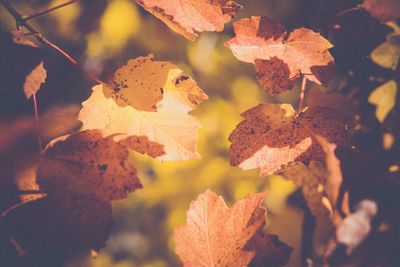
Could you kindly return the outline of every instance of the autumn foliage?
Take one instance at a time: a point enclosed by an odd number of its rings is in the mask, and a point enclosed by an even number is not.
[[[225,162],[210,172],[206,167],[195,170],[213,178],[223,169],[234,170],[246,179],[247,171],[257,169],[251,175],[257,186],[245,187],[240,198],[228,193],[227,185],[218,188],[211,178],[206,190],[179,185],[170,177],[152,197],[160,202],[156,209],[162,210],[171,203],[160,200],[168,185],[174,188],[170,201],[180,206],[183,220],[169,219],[169,238],[176,254],[166,262],[190,267],[211,266],[269,266],[307,266],[400,266],[400,259],[395,250],[400,238],[400,211],[398,204],[400,191],[399,122],[398,85],[400,81],[400,2],[396,0],[330,1],[312,4],[329,13],[314,24],[305,19],[285,24],[270,17],[246,13],[246,3],[223,0],[163,0],[109,1],[122,3],[120,11],[135,3],[150,22],[163,21],[161,33],[153,36],[153,29],[149,28],[144,42],[155,46],[151,49],[136,48],[140,56],[125,56],[105,72],[97,71],[103,61],[109,60],[107,53],[123,52],[110,44],[105,31],[95,34],[93,28],[111,29],[118,35],[118,29],[104,22],[89,22],[91,17],[101,16],[109,2],[100,0],[98,5],[83,1],[67,1],[31,15],[22,14],[12,1],[0,0],[3,10],[17,26],[0,32],[0,158],[0,266],[66,266],[80,257],[101,256],[107,243],[112,243],[114,225],[113,214],[120,214],[119,205],[157,178],[157,166],[142,164],[140,159],[163,162],[160,168],[175,175],[186,175],[184,166],[173,173],[168,162],[186,161],[193,166],[205,158],[211,162]],[[244,105],[234,103],[232,108],[204,116],[204,110],[218,101],[216,95],[226,96],[216,88],[210,88],[208,79],[196,79],[208,71],[206,54],[214,54],[211,36],[222,36],[223,56],[218,57],[218,68],[229,82],[235,78],[221,58],[232,56],[232,63],[245,69],[261,97]],[[31,20],[63,10],[79,3],[86,14],[78,19],[88,36],[92,56],[83,64],[45,36]],[[269,211],[269,202],[274,196],[267,187],[260,187],[264,180],[276,178],[288,183],[294,189],[282,197],[302,212],[301,247],[292,247],[270,230],[269,220],[279,215]],[[48,54],[63,59],[62,64],[72,67],[71,73],[88,78],[92,84],[74,104],[41,107],[41,93],[57,80],[52,68],[54,64]],[[162,32],[184,42],[191,41],[205,53],[197,53],[197,72],[181,62],[174,63],[156,55],[161,46],[170,46]],[[318,248],[314,241],[317,221],[327,233]],[[182,191],[198,196],[190,202],[179,203]],[[211,129],[206,141],[199,142],[198,134],[201,127]],[[214,85],[223,85],[221,76],[210,77]],[[238,114],[233,124],[219,123],[229,120],[230,113]],[[220,150],[210,156],[202,146]],[[243,97],[250,95],[250,88],[240,88]],[[226,133],[222,141],[214,137],[221,132]],[[11,100],[18,94],[23,94],[23,100]],[[67,98],[68,92],[53,94]]]

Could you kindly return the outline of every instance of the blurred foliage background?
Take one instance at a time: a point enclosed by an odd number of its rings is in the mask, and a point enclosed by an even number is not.
[[[199,86],[211,97],[195,111],[203,126],[199,132],[199,148],[202,159],[178,163],[162,163],[137,154],[132,154],[132,161],[138,170],[145,188],[131,194],[127,199],[114,203],[114,223],[110,237],[105,248],[93,259],[82,256],[71,260],[68,266],[119,267],[137,266],[148,267],[181,266],[174,253],[173,228],[185,222],[185,213],[191,201],[208,188],[222,195],[229,205],[248,194],[267,190],[265,204],[268,209],[266,231],[277,235],[294,249],[288,266],[299,266],[301,249],[300,245],[303,219],[302,207],[289,204],[287,198],[296,191],[295,185],[279,176],[259,178],[258,171],[243,171],[229,165],[228,154],[229,143],[227,137],[241,119],[240,113],[251,107],[263,102],[279,102],[292,103],[296,108],[299,94],[298,84],[291,92],[272,97],[267,95],[256,83],[253,65],[237,61],[223,43],[233,36],[232,24],[227,24],[225,31],[221,33],[202,33],[196,42],[190,42],[171,31],[160,21],[142,9],[132,0],[108,0],[81,1],[32,20],[31,24],[75,58],[88,70],[105,80],[110,80],[113,71],[131,58],[154,53],[157,60],[169,60],[177,64],[196,80]],[[236,19],[253,15],[265,15],[284,24],[290,30],[296,27],[303,26],[319,31],[326,37],[330,37],[330,30],[335,14],[358,1],[304,0],[249,0],[239,2],[245,6],[244,10],[237,13]],[[47,47],[42,47],[48,79],[37,95],[40,114],[52,106],[70,103],[80,103],[90,95],[91,89],[95,84],[58,53]],[[32,103],[25,100],[22,90],[7,94],[8,104],[2,105],[2,115],[8,119],[32,112]],[[32,0],[16,1],[12,3],[21,13],[26,15],[64,2],[64,0]],[[328,239],[327,222],[318,222],[314,243],[316,253],[323,253],[322,245]],[[15,28],[15,20],[0,6],[0,27],[4,32]],[[339,71],[328,90],[335,90],[343,80]]]

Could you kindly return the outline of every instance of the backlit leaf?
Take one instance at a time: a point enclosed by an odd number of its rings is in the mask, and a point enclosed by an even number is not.
[[[187,214],[186,225],[176,228],[174,235],[176,246],[176,252],[185,266],[235,266],[239,267],[248,265],[258,252],[264,253],[260,246],[255,247],[255,242],[262,243],[269,243],[269,240],[259,240],[267,237],[262,234],[262,229],[265,223],[265,209],[260,206],[264,197],[264,193],[250,195],[244,199],[235,203],[231,209],[227,207],[222,197],[209,190],[200,195],[196,201],[192,202]]]
[[[152,60],[152,56],[134,59],[115,73],[116,86],[112,88],[104,84],[93,87],[92,95],[84,102],[79,118],[83,123],[83,129],[102,129],[108,134],[118,134],[118,141],[134,136],[146,136],[148,140],[164,146],[162,155],[155,155],[159,160],[185,160],[199,157],[196,144],[196,133],[200,125],[196,118],[187,113],[208,98],[190,77],[181,75],[181,71],[169,62],[157,62]],[[137,74],[130,75],[131,70]],[[146,109],[139,111],[138,107]],[[143,86],[138,88],[134,86]],[[153,111],[144,111],[149,109]]]
[[[145,8],[149,12],[161,20],[173,30],[188,39],[194,41],[199,35],[195,32],[214,31],[219,32],[223,30],[225,23],[229,22],[234,15],[236,11],[242,8],[242,6],[233,1],[227,0],[216,0],[218,1],[209,0],[136,0],[136,2]]]
[[[397,83],[393,80],[391,80],[376,88],[370,95],[368,99],[368,102],[376,106],[376,117],[382,124],[386,117],[395,105],[396,101],[397,87]]]
[[[253,17],[240,20],[234,23],[236,37],[226,43],[236,57],[241,61],[255,64],[258,82],[262,86],[271,94],[278,94],[284,91],[291,89],[298,78],[303,75],[309,80],[326,86],[329,81],[334,61],[328,50],[332,48],[332,44],[318,33],[306,28],[299,28],[288,34],[282,25],[266,17]]]
[[[261,104],[248,110],[241,115],[246,119],[238,124],[236,128],[231,134],[229,138],[231,142],[230,153],[230,161],[233,166],[238,166],[245,170],[249,169],[260,168],[260,175],[276,173],[286,167],[298,162],[306,164],[313,160],[323,160],[324,156],[319,144],[315,139],[315,135],[320,135],[325,137],[332,142],[344,145],[348,143],[349,132],[348,131],[351,126],[351,121],[345,116],[337,110],[326,107],[313,107],[308,109],[297,116],[292,106],[288,104]]]

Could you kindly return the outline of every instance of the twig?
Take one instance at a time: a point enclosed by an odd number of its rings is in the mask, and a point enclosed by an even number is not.
[[[23,16],[22,19],[26,21],[40,16],[51,12],[66,6],[70,5],[79,1],[80,0],[71,0],[66,2],[48,9],[37,12],[28,16]]]
[[[97,82],[98,83],[107,84],[86,70],[74,59],[66,52],[58,46],[50,41],[43,35],[40,33],[23,19],[23,17],[14,7],[8,0],[0,0],[3,5],[7,10],[14,18],[15,19],[17,24],[17,28],[24,27],[35,36],[36,39],[40,42],[47,45],[55,50],[61,54],[77,67],[88,77],[92,80]]]
[[[33,100],[34,112],[36,125],[39,129],[39,120],[38,107],[37,103],[36,94],[33,94],[32,98]],[[40,154],[41,153],[43,152],[43,149],[40,134],[38,134],[37,137]]]
[[[302,81],[301,90],[299,100],[298,110],[298,114],[300,114],[302,112],[304,99],[306,88],[306,82],[307,80],[305,76],[303,74]]]

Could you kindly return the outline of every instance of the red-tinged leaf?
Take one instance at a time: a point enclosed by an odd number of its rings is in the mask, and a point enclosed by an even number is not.
[[[139,179],[136,175],[136,169],[127,161],[129,153],[126,147],[114,141],[112,136],[104,138],[102,132],[98,130],[90,130],[73,134],[69,136],[57,139],[48,146],[40,162],[37,176],[39,185],[47,192],[54,194],[62,194],[70,192],[106,201],[125,198],[128,192],[133,191],[142,187]]]
[[[252,17],[239,20],[234,26],[236,37],[228,41],[226,44],[232,51],[235,56],[241,61],[255,64],[258,82],[271,94],[276,94],[291,89],[299,77],[303,75],[309,80],[320,84],[327,85],[331,76],[334,61],[328,50],[332,48],[332,44],[318,33],[306,28],[299,28],[288,34],[285,30],[283,26],[273,21],[266,17]]]
[[[163,22],[174,31],[182,35],[189,40],[194,41],[199,35],[195,32],[214,31],[221,32],[224,28],[224,24],[230,21],[237,10],[241,10],[242,6],[233,1],[227,0],[219,0],[215,1],[211,0],[186,0],[182,1],[178,0],[137,0],[135,1]]]
[[[103,129],[108,135],[119,134],[118,141],[126,145],[130,142],[123,142],[122,139],[128,139],[133,136],[145,136],[150,141],[164,146],[163,153],[154,154],[158,159],[163,161],[168,160],[173,161],[199,158],[196,142],[196,133],[200,125],[196,118],[188,113],[196,107],[196,106],[208,98],[190,77],[182,75],[182,71],[170,62],[162,61],[152,61],[152,55],[131,60],[126,65],[116,72],[114,79],[117,87],[111,88],[105,85],[94,86],[92,95],[84,102],[79,118],[83,123],[83,129]],[[131,70],[139,76],[130,76]],[[137,109],[140,107],[145,110]]]
[[[174,237],[176,244],[176,252],[185,266],[235,266],[239,267],[243,266],[247,266],[256,254],[256,250],[247,250],[246,246],[251,239],[262,229],[265,223],[265,209],[260,206],[264,197],[264,193],[250,195],[244,199],[236,203],[232,208],[228,208],[222,198],[209,190],[200,195],[196,201],[192,202],[187,214],[186,225],[175,229]]]
[[[233,166],[238,166],[245,170],[249,169],[260,168],[260,175],[275,173],[285,168],[298,162],[306,164],[312,160],[324,160],[324,154],[315,138],[317,134],[325,137],[332,142],[336,144],[347,145],[349,136],[349,129],[351,126],[351,121],[339,112],[333,109],[328,108],[316,107],[310,108],[297,116],[292,106],[287,104],[261,104],[248,110],[241,115],[246,119],[238,124],[236,128],[231,134],[229,138],[232,144],[230,148],[230,161]]]
[[[6,225],[10,234],[22,249],[28,252],[49,251],[73,251],[80,252],[84,249],[88,249],[93,248],[98,250],[103,247],[107,238],[112,219],[111,204],[95,199],[87,198],[80,195],[53,195],[29,202],[10,211],[5,216]]]
[[[400,1],[396,0],[364,0],[363,4],[361,4],[361,7],[368,11],[372,16],[377,18],[377,19],[383,23],[385,22],[394,20],[400,17]]]

